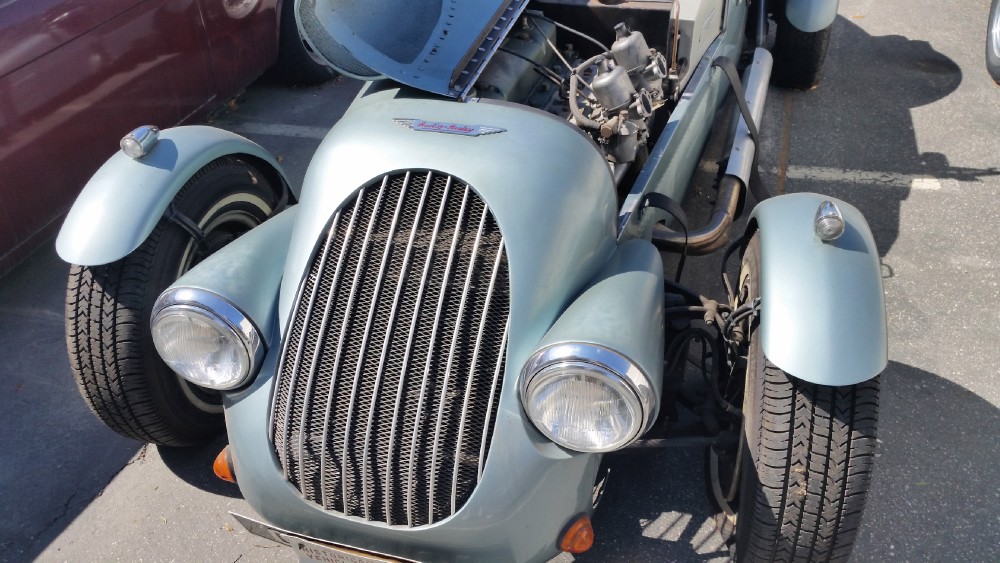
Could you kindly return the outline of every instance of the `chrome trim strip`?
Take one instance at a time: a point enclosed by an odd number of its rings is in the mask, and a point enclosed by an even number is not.
[[[200,288],[177,287],[168,289],[160,295],[154,304],[149,327],[154,325],[158,317],[166,310],[194,310],[212,315],[227,325],[240,339],[250,360],[247,372],[237,383],[215,389],[224,390],[235,389],[247,383],[258,371],[266,353],[266,345],[260,335],[259,330],[249,317],[235,305],[220,295]]]
[[[503,252],[503,239],[501,238],[498,251],[494,261],[480,322],[470,367],[473,372],[469,375],[457,439],[458,449],[453,470],[452,493],[452,513],[456,511],[457,482],[461,448],[471,391],[472,382],[475,378],[475,371],[478,363],[479,353],[481,348],[482,336],[485,331],[485,326],[493,296],[493,292]],[[477,483],[481,476],[482,458],[480,457],[478,462],[477,475]],[[489,428],[488,417],[484,428]],[[488,414],[492,405],[488,405]],[[490,211],[486,206],[485,213]]]
[[[401,374],[404,376],[408,369],[417,325],[429,274],[433,263],[434,249],[440,229],[447,207],[447,202],[452,186],[452,178],[449,176],[445,187],[432,233],[427,255],[422,273],[421,282],[411,321]],[[411,444],[406,492],[407,526],[413,527],[412,486],[413,460],[413,445]],[[391,473],[391,463],[396,424],[400,416],[399,412],[404,386],[404,377],[401,378],[394,410],[393,429],[391,433],[390,451],[387,464],[387,473]],[[433,173],[429,171],[425,191],[429,194]],[[422,408],[422,395],[419,400],[417,412],[417,419]]]
[[[460,301],[450,346],[447,365],[439,403],[437,419],[435,425],[435,436],[432,448],[430,490],[430,496],[433,497],[437,480],[438,461],[437,461],[438,447],[448,388],[448,384],[452,374],[454,358],[469,292],[484,227],[490,213],[488,206],[484,204],[483,213],[481,217],[469,261],[462,296]],[[462,428],[465,421],[464,416],[467,410],[469,395],[468,397],[468,384],[463,406],[462,415],[457,443],[458,452],[460,453]],[[451,508],[453,514],[456,509],[455,486],[453,482],[453,493],[451,499]],[[456,452],[456,461],[461,457]]]
[[[417,427],[423,407],[433,354],[433,344],[436,340],[445,297],[447,290],[447,282],[451,277],[451,272],[458,240],[461,232],[460,226],[464,218],[470,190],[467,184],[464,189],[462,202],[453,235],[439,296],[430,338],[428,352],[425,362],[424,371],[418,403],[418,407],[414,420],[414,426]],[[411,441],[410,460],[408,471],[408,489],[412,489],[414,455],[416,448],[416,440],[419,433],[415,432]],[[429,524],[433,524],[433,494],[429,494],[429,507],[431,512],[428,516]],[[440,429],[435,427],[435,441]]]
[[[404,177],[403,183],[386,239],[378,276],[372,295],[364,334],[361,345],[357,366],[355,372],[355,382],[360,380],[365,358],[368,352],[368,344],[378,306],[384,280],[389,264],[389,259],[393,246],[393,240],[398,224],[411,174],[408,170]],[[362,473],[362,496],[365,519],[370,521],[369,496],[367,473],[367,460],[370,441],[373,416],[377,402],[378,392],[384,369],[384,363],[380,362],[373,388],[361,457]],[[352,397],[352,407],[349,411],[347,428],[350,428],[350,419],[353,415],[353,395]],[[392,319],[390,319],[385,341],[391,334]],[[386,189],[388,178],[387,175],[382,190]],[[381,357],[385,358],[385,348]]]
[[[299,349],[293,371],[292,381],[289,386],[289,403],[286,407],[286,434],[292,426],[288,422],[291,416],[291,402],[300,365],[299,361],[304,351],[307,332],[304,328],[310,325],[309,321],[315,311],[315,304],[319,291],[320,281],[325,268],[332,242],[341,217],[341,211],[338,210],[332,222],[324,248],[320,266],[317,270],[316,278],[300,337]],[[304,494],[305,475],[301,461],[305,459],[304,450],[304,427],[306,419],[306,414],[309,410],[308,405],[304,405],[302,414],[300,418],[298,443],[299,447],[299,490]],[[309,377],[306,387],[306,397],[312,397],[311,390],[314,382],[318,352],[323,336],[322,331],[317,337],[317,347],[310,364]],[[325,327],[330,310],[329,301],[324,312],[324,321],[321,326]],[[286,451],[289,447],[286,439]],[[340,264],[338,263],[338,273]]]
[[[367,259],[370,249],[371,236],[375,226],[385,189],[388,183],[389,176],[385,176],[380,187],[367,228],[365,238],[362,245],[362,251],[355,269],[355,273],[346,314],[345,315],[336,355],[338,363],[341,358],[346,328],[350,318],[354,300],[357,294],[357,285],[361,277],[362,270]],[[347,452],[351,435],[350,430],[358,388],[358,368],[353,382],[350,400],[348,405],[343,446],[341,453],[341,488],[345,515],[350,513],[347,504],[348,496],[347,491],[348,475],[347,460]],[[364,351],[363,346],[358,357],[363,357]],[[333,386],[331,386],[331,397],[333,393]],[[367,340],[367,330],[365,337]]]
[[[428,171],[424,186],[408,239],[406,250],[396,286],[391,312],[379,362],[380,372],[385,364],[390,346],[391,338],[396,322],[396,314],[409,272],[414,244],[427,199],[429,194],[433,173]],[[395,407],[390,431],[385,474],[386,480],[385,486],[384,503],[387,524],[393,525],[391,508],[392,488],[392,455],[395,439],[395,433],[399,416],[399,409],[404,386],[406,369],[408,358],[408,353],[403,359],[403,365],[397,387]],[[369,414],[369,420],[373,417],[376,403],[374,394]],[[419,309],[419,298],[414,310],[414,319]],[[408,335],[408,344],[412,341],[413,327]],[[408,180],[403,189],[403,193],[409,185]],[[366,449],[368,441],[366,436]]]
[[[478,464],[478,481],[482,480],[483,466],[486,453],[486,448],[489,441],[489,432],[490,426],[489,422],[492,416],[492,408],[498,383],[505,357],[505,353],[510,325],[510,316],[508,316],[500,346],[501,353],[495,369],[485,421]],[[503,245],[501,243],[501,253],[503,249]]]
[[[333,281],[332,281],[324,315],[324,332],[318,336],[314,362],[318,362],[323,347],[321,343],[326,337],[325,328],[329,313],[333,306],[334,301],[333,297],[340,285],[342,267],[355,231],[359,209],[367,188],[363,188],[357,196],[347,232],[345,234],[342,248],[338,257],[338,261]],[[333,391],[337,380],[336,376],[339,366],[340,356],[338,351],[335,364],[332,369],[330,388],[328,392],[324,413],[324,423],[320,453],[321,497],[324,508],[328,507],[326,495],[326,454],[330,416],[332,408]],[[330,236],[331,242],[335,235],[331,230]],[[340,336],[341,342],[343,338],[343,325]]]
[[[289,476],[287,470],[288,442],[290,429],[289,420],[293,394],[301,360],[304,350],[306,332],[304,329],[300,335],[289,385],[289,393],[285,407],[285,415],[283,423],[283,446],[278,454],[282,464],[283,477],[288,480]],[[313,283],[313,288],[311,292],[309,306],[303,324],[303,328],[312,316],[313,307],[318,293],[318,283],[322,269],[317,269],[317,278]],[[274,441],[274,428],[279,394],[276,388],[272,398],[271,413],[271,426],[269,430],[269,438]],[[339,221],[340,213],[338,212],[331,227],[328,231],[327,241],[323,244],[324,261],[331,242],[331,235]],[[286,365],[287,355],[290,348],[290,340],[285,343],[278,365],[279,374],[282,367]],[[310,271],[307,270],[296,300],[297,305],[301,300],[301,294],[305,289]],[[294,323],[298,312],[297,308],[288,322]],[[286,335],[290,338],[291,331]]]

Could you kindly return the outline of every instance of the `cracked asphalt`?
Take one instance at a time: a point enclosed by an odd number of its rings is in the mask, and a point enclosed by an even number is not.
[[[876,477],[854,556],[855,561],[1000,561],[1000,387],[997,383],[1000,324],[992,308],[1000,299],[1000,252],[996,233],[1000,187],[1000,90],[984,72],[983,47],[988,0],[943,3],[932,0],[842,0],[822,85],[812,92],[770,91],[762,133],[764,144],[761,165],[766,180],[783,191],[813,191],[835,195],[862,209],[871,224],[882,259],[889,323],[890,363],[884,375]],[[86,408],[70,376],[63,335],[63,295],[67,270],[48,245],[0,281],[0,497],[0,561],[290,561],[291,552],[243,531],[228,511],[254,515],[235,487],[213,477],[210,463],[226,441],[184,450],[143,446],[106,430]],[[598,544],[579,561],[700,561],[725,559],[703,486],[701,451],[669,450],[647,455],[616,455],[606,496],[594,520]],[[319,88],[286,89],[263,83],[252,86],[213,124],[246,134],[281,158],[293,181],[300,182],[321,130],[337,121],[359,84],[342,79]],[[718,257],[691,261],[684,281],[697,287],[714,287]]]

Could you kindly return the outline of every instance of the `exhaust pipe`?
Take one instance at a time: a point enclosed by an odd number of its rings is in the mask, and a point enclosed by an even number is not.
[[[660,225],[655,226],[652,233],[652,241],[660,250],[673,251],[685,251],[689,255],[706,255],[728,244],[728,230],[735,217],[740,198],[749,184],[756,147],[745,121],[740,116],[737,126],[725,174],[719,184],[718,195],[712,215],[707,225],[697,230],[685,233],[672,230]],[[755,124],[760,124],[773,64],[771,54],[765,49],[757,47],[745,81],[746,101]]]

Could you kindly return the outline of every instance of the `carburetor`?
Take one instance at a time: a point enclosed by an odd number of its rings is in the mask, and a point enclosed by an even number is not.
[[[575,68],[570,78],[570,108],[578,125],[600,131],[598,142],[604,146],[610,161],[621,164],[634,161],[640,147],[647,141],[648,122],[654,110],[663,100],[663,82],[668,73],[667,61],[663,55],[650,48],[641,32],[629,30],[623,22],[615,26],[616,39],[610,51],[592,58]],[[583,99],[590,107],[590,117],[584,114],[577,99],[581,73],[596,66],[596,76],[588,86],[594,100]]]

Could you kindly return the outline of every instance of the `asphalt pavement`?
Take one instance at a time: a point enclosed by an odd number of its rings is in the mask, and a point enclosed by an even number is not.
[[[862,209],[872,226],[881,257],[888,312],[890,363],[883,376],[876,472],[854,561],[1000,561],[1000,322],[993,308],[1000,300],[1000,247],[997,242],[1000,183],[1000,90],[985,72],[983,56],[988,0],[943,3],[932,0],[841,0],[822,85],[809,93],[770,89],[765,116],[761,165],[766,180],[780,192],[811,191],[832,194]],[[210,466],[225,437],[205,447],[181,450],[140,445],[104,428],[81,401],[66,360],[63,332],[63,299],[67,269],[49,244],[0,281],[0,531],[0,561],[290,561],[294,556],[283,547],[244,532],[228,511],[254,515],[236,487],[215,479]],[[595,518],[596,546],[577,561],[702,561],[725,558],[704,489],[702,451],[673,449],[646,455],[625,454],[612,457],[612,478]],[[214,119],[214,125],[244,134],[278,155],[294,182],[300,182],[312,153],[327,129],[339,118],[360,85],[341,78],[318,88],[291,89],[256,83]],[[708,257],[690,268],[685,281],[695,286],[717,268],[718,257]]]

